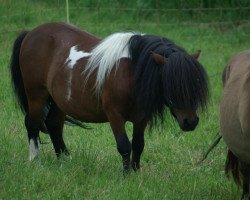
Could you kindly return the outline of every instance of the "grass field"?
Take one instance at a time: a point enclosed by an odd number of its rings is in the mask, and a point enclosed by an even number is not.
[[[148,20],[137,17],[135,22],[129,13],[120,13],[118,18],[110,17],[109,13],[104,13],[89,9],[70,10],[70,22],[94,34],[104,37],[114,32],[131,30],[158,35],[162,35],[171,39],[190,52],[201,49],[202,53],[200,60],[209,74],[211,95],[208,110],[200,115],[201,121],[195,131],[187,133],[182,132],[171,116],[167,114],[165,124],[146,133],[144,153],[141,160],[142,168],[139,173],[132,173],[125,179],[122,174],[121,160],[116,148],[115,140],[108,124],[91,124],[92,130],[83,130],[77,127],[65,126],[64,133],[65,141],[73,157],[71,161],[64,159],[57,161],[50,143],[41,146],[40,157],[33,162],[28,162],[28,144],[26,131],[23,122],[23,115],[15,104],[15,100],[11,88],[9,71],[8,66],[13,42],[20,30],[33,28],[40,24],[53,21],[65,21],[65,13],[64,6],[58,7],[58,1],[32,1],[24,0],[14,1],[0,0],[0,127],[0,199],[152,199],[195,199],[200,200],[206,199],[227,200],[239,199],[241,192],[232,181],[227,179],[224,174],[224,164],[227,149],[222,141],[201,166],[196,164],[208,147],[214,140],[219,130],[218,121],[220,95],[222,90],[221,75],[224,66],[231,56],[243,50],[249,49],[250,45],[249,34],[250,34],[249,23],[236,26],[216,26],[192,23],[169,23],[152,19]],[[48,135],[41,135],[42,141],[50,142]],[[131,139],[131,124],[127,123],[127,130],[128,134]]]

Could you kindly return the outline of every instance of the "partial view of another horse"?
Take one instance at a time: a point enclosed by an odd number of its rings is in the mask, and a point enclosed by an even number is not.
[[[223,91],[221,100],[220,117],[220,124],[221,134],[223,138],[229,149],[228,150],[227,158],[225,166],[227,176],[232,175],[236,184],[243,186],[243,190],[242,199],[246,198],[250,199],[249,191],[250,171],[250,50],[240,53],[232,58],[226,66],[224,70],[222,79],[223,79],[224,90]]]
[[[155,125],[157,120],[164,121],[164,111],[167,106],[183,131],[193,131],[199,120],[196,112],[198,108],[205,108],[208,96],[208,79],[205,70],[197,60],[200,52],[189,55],[186,51],[169,40],[163,37],[133,33],[115,33],[103,40],[95,36],[81,30],[74,26],[62,23],[48,23],[40,26],[29,32],[20,33],[14,44],[11,65],[12,80],[15,92],[21,108],[24,112],[30,150],[29,159],[33,160],[38,154],[39,150],[38,143],[39,131],[48,131],[57,156],[59,157],[61,153],[69,154],[62,136],[65,115],[82,122],[98,123],[109,122],[115,137],[118,151],[122,155],[124,171],[128,171],[131,166],[136,171],[140,166],[140,159],[144,146],[144,131],[147,125]],[[132,146],[126,134],[125,125],[127,121],[133,122],[133,131]],[[129,160],[132,151],[132,162]]]

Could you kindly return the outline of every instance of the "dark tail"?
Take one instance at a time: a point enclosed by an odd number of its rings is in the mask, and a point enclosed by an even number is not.
[[[92,129],[92,128],[86,125],[80,121],[73,118],[72,117],[67,115],[65,118],[65,123],[68,125],[78,126],[84,129]]]
[[[48,133],[46,122],[46,120],[48,116],[49,112],[51,108],[51,102],[54,101],[50,98],[49,98],[46,105],[44,106],[43,111],[43,120],[42,125],[40,129],[42,132],[47,133]],[[84,129],[92,129],[80,121],[68,115],[66,115],[65,120],[64,124],[65,123],[67,125],[74,126],[78,126]]]
[[[13,88],[15,94],[17,98],[18,104],[19,104],[22,111],[26,114],[28,111],[28,105],[27,98],[25,92],[22,76],[19,64],[19,57],[21,45],[23,40],[28,32],[27,31],[23,31],[25,32],[20,33],[18,37],[16,39],[14,43],[12,53],[10,65],[11,76],[12,80]]]
[[[46,121],[47,118],[50,110],[51,108],[51,104],[52,100],[53,99],[49,98],[46,105],[44,106],[43,111],[43,118],[42,123],[40,129],[43,133],[48,133],[48,131]],[[78,126],[84,129],[92,129],[80,121],[73,118],[73,117],[66,115],[65,120],[65,124],[72,126]]]
[[[241,186],[242,184],[242,176],[240,172],[240,162],[238,158],[229,150],[228,151],[227,158],[225,164],[225,172],[228,178],[231,176],[232,176],[235,182],[238,186]]]
[[[197,164],[201,164],[207,157],[212,150],[217,146],[220,141],[222,137],[223,136],[218,135],[218,136],[214,142],[209,148],[206,153],[205,153],[203,157]]]

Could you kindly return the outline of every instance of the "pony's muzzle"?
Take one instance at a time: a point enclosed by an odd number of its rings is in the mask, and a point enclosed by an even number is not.
[[[197,115],[195,110],[189,109],[183,109],[171,108],[170,110],[173,116],[174,116],[178,123],[180,127],[183,131],[193,131],[196,127],[199,122],[199,117]]]
[[[186,119],[188,118],[183,119],[182,125],[181,128],[183,131],[193,131],[197,125],[199,121],[199,117],[195,117],[194,119]]]

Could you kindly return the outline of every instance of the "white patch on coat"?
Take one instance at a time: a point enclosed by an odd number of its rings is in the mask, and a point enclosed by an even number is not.
[[[82,58],[91,56],[91,53],[86,52],[82,51],[78,51],[77,49],[77,45],[74,45],[76,46],[71,47],[69,55],[65,62],[66,65],[67,63],[68,68],[73,69],[75,64],[76,64],[78,60]]]
[[[67,58],[65,62],[66,66],[70,71],[69,72],[69,77],[67,85],[68,85],[67,89],[67,93],[66,98],[68,101],[71,99],[71,92],[72,94],[71,88],[73,73],[73,69],[78,60],[80,60],[82,58],[88,57],[92,55],[92,53],[90,53],[82,51],[78,51],[77,49],[77,45],[71,47],[68,58]]]
[[[71,92],[72,94],[71,88],[72,78],[73,74],[72,76],[72,71],[69,72],[69,77],[67,85],[67,90],[68,92],[66,98],[68,101],[71,99]]]
[[[38,156],[39,150],[38,146],[36,146],[36,142],[38,145],[38,141],[35,142],[34,139],[30,139],[29,146],[29,159],[30,161],[34,160],[34,158]]]

